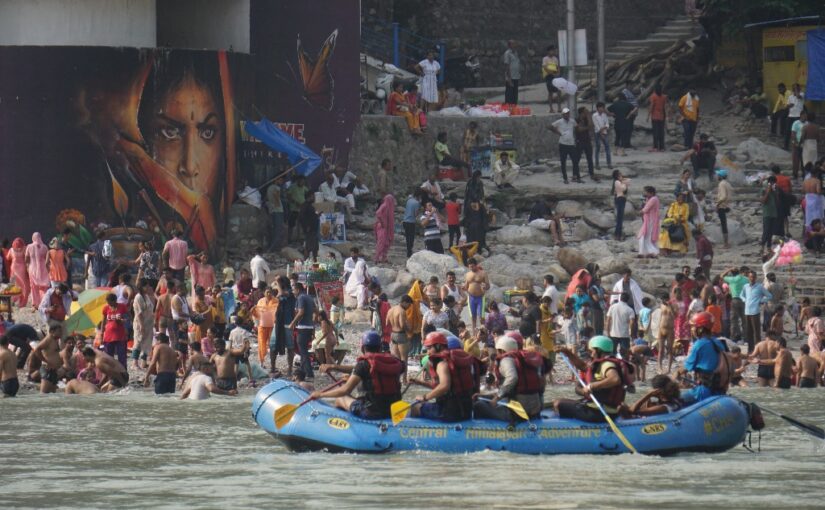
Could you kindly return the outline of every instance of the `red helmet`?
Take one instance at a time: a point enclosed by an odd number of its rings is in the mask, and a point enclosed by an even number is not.
[[[425,338],[423,344],[424,347],[428,347],[438,345],[442,345],[447,347],[448,343],[447,339],[444,334],[437,332],[430,332]]]
[[[504,335],[513,339],[517,342],[519,350],[523,349],[524,347],[524,339],[520,332],[516,331],[507,331]]]
[[[698,328],[712,329],[714,322],[714,316],[707,312],[699,312],[692,317],[690,321],[691,325]]]

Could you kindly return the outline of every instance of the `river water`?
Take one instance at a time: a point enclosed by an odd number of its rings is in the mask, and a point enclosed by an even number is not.
[[[220,397],[198,402],[181,401],[131,389],[121,394],[77,396],[25,394],[15,399],[0,400],[0,508],[338,508],[641,508],[824,508],[825,444],[765,413],[768,426],[762,433],[761,453],[751,453],[741,446],[721,454],[685,454],[667,458],[624,455],[539,457],[487,452],[463,455],[413,453],[378,456],[314,453],[292,454],[251,421],[252,389],[236,398]],[[818,426],[825,426],[825,390],[788,390],[745,388],[734,393]],[[570,386],[549,389],[547,397],[570,395]]]

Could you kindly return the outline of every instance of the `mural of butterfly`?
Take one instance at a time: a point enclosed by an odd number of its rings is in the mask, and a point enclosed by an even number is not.
[[[313,106],[330,111],[332,110],[334,102],[334,81],[329,70],[328,66],[333,54],[338,34],[337,28],[327,38],[315,58],[311,57],[304,49],[299,35],[297,39],[297,57],[304,99]]]

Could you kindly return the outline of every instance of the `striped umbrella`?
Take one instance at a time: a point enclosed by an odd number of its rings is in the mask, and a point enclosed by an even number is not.
[[[103,308],[106,304],[106,297],[112,290],[107,287],[86,290],[79,295],[78,301],[72,303],[71,310],[71,314],[64,324],[64,331],[70,334],[79,333],[88,336],[93,335],[97,324],[102,321],[103,317],[102,312]]]

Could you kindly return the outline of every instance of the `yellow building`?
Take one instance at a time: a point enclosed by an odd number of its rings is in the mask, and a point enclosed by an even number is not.
[[[767,27],[762,30],[762,66],[763,88],[769,98],[769,105],[774,105],[778,95],[777,87],[779,83],[784,83],[789,91],[794,83],[800,83],[804,92],[807,81],[807,31],[818,28],[815,26],[807,25],[803,26]]]

